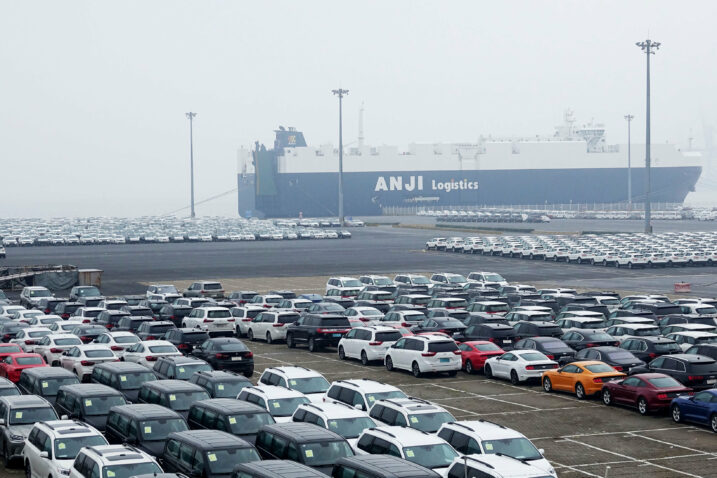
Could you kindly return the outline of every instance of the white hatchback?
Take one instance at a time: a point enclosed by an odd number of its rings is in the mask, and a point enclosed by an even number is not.
[[[403,337],[391,346],[386,353],[384,361],[385,366],[388,371],[399,369],[411,371],[415,377],[419,377],[423,374],[429,372],[446,372],[450,376],[455,376],[462,366],[461,352],[454,341],[445,337],[432,335],[416,336]]]
[[[383,361],[387,351],[395,342],[402,338],[402,333],[393,327],[379,326],[355,327],[340,339],[338,346],[338,354],[340,359],[352,358],[361,360],[363,365],[367,365],[373,361]]]
[[[182,327],[187,328],[194,328],[202,330],[208,333],[210,337],[225,336],[233,336],[235,331],[234,326],[235,319],[227,308],[221,307],[198,307],[182,320]]]

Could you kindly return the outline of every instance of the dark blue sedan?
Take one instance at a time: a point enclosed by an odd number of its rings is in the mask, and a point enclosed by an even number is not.
[[[671,405],[672,418],[676,422],[688,421],[708,425],[717,433],[717,389],[709,389],[697,393],[692,396],[681,396],[672,400]]]

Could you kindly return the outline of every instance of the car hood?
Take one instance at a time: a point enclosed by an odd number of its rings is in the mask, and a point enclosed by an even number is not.
[[[155,457],[161,456],[164,450],[164,445],[166,440],[154,440],[152,441],[144,441],[139,444],[139,448],[145,451],[149,454]]]
[[[23,437],[27,437],[34,425],[35,424],[30,424],[26,425],[10,425],[9,430],[12,434],[17,435],[22,435]]]

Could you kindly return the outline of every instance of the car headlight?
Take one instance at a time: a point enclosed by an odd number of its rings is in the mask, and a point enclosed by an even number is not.
[[[551,466],[550,468],[549,466],[548,473],[554,476],[557,476],[555,469]]]
[[[21,435],[12,434],[11,432],[10,437],[11,441],[21,441],[25,440],[25,437]]]
[[[69,476],[70,472],[70,469],[64,469],[58,468],[58,470],[59,474],[67,476]]]

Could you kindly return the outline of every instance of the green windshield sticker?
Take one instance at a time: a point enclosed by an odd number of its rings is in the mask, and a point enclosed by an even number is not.
[[[126,382],[127,381],[127,377],[125,375],[121,375],[120,377],[120,381],[122,382]]]
[[[41,383],[42,387],[43,388],[47,388],[49,386],[48,382],[44,381]]]
[[[418,418],[414,416],[410,417],[411,424],[412,423],[418,423]]]
[[[172,394],[169,395],[169,400],[172,401],[176,401],[176,395]]]
[[[217,457],[216,454],[212,453],[209,453],[208,456],[209,461],[211,462],[215,462],[217,461]]]
[[[145,426],[144,429],[144,433],[147,434],[151,434],[152,432],[152,427],[150,426]]]
[[[15,413],[15,418],[18,419],[22,419],[23,415],[23,412],[18,412],[20,411],[16,412]]]
[[[414,450],[408,449],[406,451],[406,456],[410,458],[413,458],[415,455],[413,451]]]
[[[493,450],[493,445],[490,443],[486,443],[485,445],[485,449],[489,451]]]
[[[229,419],[229,423],[233,425],[234,423],[235,425],[237,421],[235,417],[230,417]]]
[[[218,390],[222,391],[224,390],[224,386],[223,384],[219,384],[217,387]]]
[[[62,442],[59,442],[58,444],[58,448],[59,450],[63,450],[66,449],[66,444]]]
[[[273,407],[276,408],[280,408],[280,403],[276,402],[273,402]]]
[[[305,452],[305,456],[308,458],[312,458],[314,455],[312,450],[306,450]]]
[[[85,402],[85,406],[87,407],[91,407],[92,405],[92,400],[88,399],[86,399]]]

